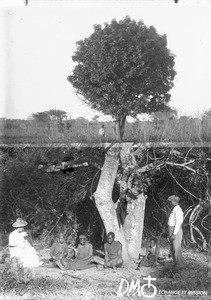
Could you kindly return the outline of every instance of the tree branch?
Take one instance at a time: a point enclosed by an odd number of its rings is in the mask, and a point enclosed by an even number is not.
[[[193,169],[187,166],[187,164],[190,164],[194,162],[194,160],[188,162],[187,163],[181,164],[169,162],[165,162],[166,165],[176,166],[177,167],[181,167],[186,169],[194,173],[196,173],[196,170]]]
[[[154,168],[154,170],[159,169],[164,166],[167,165],[178,167],[181,167],[186,169],[192,172],[196,173],[196,170],[193,169],[187,166],[187,165],[192,163],[195,161],[193,160],[187,163],[181,164],[170,162],[163,162],[160,164],[156,165],[153,163],[149,163],[151,164],[145,165],[145,166],[138,169],[138,173],[142,173],[153,170]]]
[[[186,192],[190,195],[197,199],[197,200],[201,201],[203,199],[199,198],[187,190],[177,181],[175,177],[172,173],[172,172],[169,171],[167,167],[167,169],[168,171],[178,185]]]

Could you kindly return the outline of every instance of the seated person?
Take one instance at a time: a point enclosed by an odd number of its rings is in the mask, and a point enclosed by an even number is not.
[[[58,260],[66,258],[68,255],[68,246],[65,242],[63,233],[59,235],[59,240],[53,243],[53,244],[50,249],[50,254],[51,258],[50,261],[53,261],[54,266],[56,266],[58,261]]]
[[[115,235],[113,232],[109,232],[107,236],[107,243],[105,243],[104,248],[105,252],[104,267],[107,268],[113,268],[120,267],[123,265],[122,250],[122,245],[119,241],[115,241]]]
[[[20,218],[18,218],[15,223],[11,225],[16,229],[10,233],[9,238],[9,245],[10,257],[13,258],[17,258],[19,264],[25,267],[31,268],[36,267],[37,267],[43,264],[39,260],[39,258],[36,251],[30,244],[27,240],[26,238],[28,234],[27,233],[24,229],[24,228],[27,224],[28,223]]]
[[[160,248],[158,244],[156,239],[151,239],[150,242],[149,246],[146,249],[146,253],[145,255],[139,263],[137,268],[135,269],[138,270],[142,266],[152,266],[157,264],[157,260],[159,259]]]
[[[77,248],[76,249],[76,258],[73,260],[66,259],[60,260],[60,264],[57,263],[57,264],[61,269],[66,270],[81,270],[91,268],[96,266],[96,265],[91,263],[92,258],[93,254],[93,247],[87,240],[86,236],[84,235],[80,235],[79,238],[79,244]]]

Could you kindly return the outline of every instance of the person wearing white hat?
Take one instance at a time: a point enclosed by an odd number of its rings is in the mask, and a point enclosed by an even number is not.
[[[173,208],[170,214],[168,221],[169,234],[170,246],[170,253],[174,262],[176,268],[177,267],[181,267],[183,262],[182,261],[182,257],[181,246],[183,233],[182,229],[183,217],[183,212],[180,206],[179,205],[180,198],[177,196],[173,195],[167,198],[167,200],[171,202],[171,205]]]
[[[40,265],[43,263],[39,261],[39,258],[36,251],[25,238],[26,238],[27,234],[28,233],[24,231],[24,227],[28,224],[27,222],[20,218],[18,218],[12,225],[15,229],[14,231],[10,233],[9,238],[9,245],[10,257],[17,257],[20,263],[23,267],[28,267],[28,268],[41,266]]]

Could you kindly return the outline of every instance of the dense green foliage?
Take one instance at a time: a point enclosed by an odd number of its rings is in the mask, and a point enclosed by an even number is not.
[[[142,21],[137,22],[127,17],[123,20],[118,22],[114,19],[110,24],[106,23],[103,29],[100,25],[94,25],[94,32],[90,37],[78,42],[76,51],[72,58],[77,64],[73,72],[68,78],[78,93],[83,96],[83,100],[93,108],[111,116],[116,120],[122,119],[127,116],[135,116],[140,113],[148,113],[159,110],[164,110],[170,99],[169,91],[173,86],[173,81],[176,73],[174,70],[174,58],[167,46],[167,40],[165,35],[159,35],[153,26],[146,27]]]

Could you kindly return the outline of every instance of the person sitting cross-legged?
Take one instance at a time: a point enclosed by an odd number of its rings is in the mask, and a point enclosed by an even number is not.
[[[53,243],[53,244],[50,249],[50,254],[51,258],[50,261],[52,261],[54,265],[55,266],[59,266],[60,262],[60,260],[62,260],[68,256],[68,246],[65,242],[64,235],[62,234],[59,235],[59,240]]]
[[[74,260],[69,260],[68,258],[61,260],[60,259],[59,267],[64,270],[80,270],[96,267],[96,264],[92,263],[91,262],[93,254],[93,247],[87,240],[86,236],[84,235],[80,235],[79,238],[79,244],[77,248],[76,249],[76,256]]]
[[[122,267],[123,263],[122,252],[122,245],[119,241],[115,241],[115,235],[113,232],[109,232],[107,236],[107,243],[105,243],[104,248],[105,252],[104,267],[107,268],[111,268]]]
[[[151,239],[150,242],[149,246],[146,249],[146,253],[144,257],[143,257],[139,263],[137,268],[135,269],[138,270],[139,270],[141,266],[149,267],[157,264],[157,263],[159,259],[160,248],[158,244],[156,239]]]

